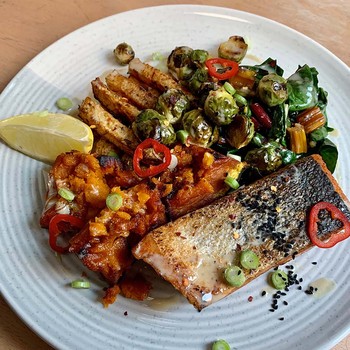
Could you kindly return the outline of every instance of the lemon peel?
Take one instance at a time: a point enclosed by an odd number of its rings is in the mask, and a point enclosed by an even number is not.
[[[0,121],[0,138],[10,147],[35,159],[48,163],[53,163],[59,154],[74,150],[89,154],[92,148],[94,139],[93,134],[89,126],[78,119],[67,114],[53,113],[46,111],[41,111],[32,113],[13,116]]]

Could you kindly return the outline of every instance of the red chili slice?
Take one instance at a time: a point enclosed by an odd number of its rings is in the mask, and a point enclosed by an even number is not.
[[[69,245],[62,247],[57,244],[57,240],[60,235],[65,233],[74,232],[80,230],[84,225],[84,221],[74,216],[66,214],[57,214],[50,220],[49,227],[49,243],[51,248],[56,252],[61,254],[68,253]]]
[[[205,61],[205,64],[208,69],[210,76],[214,77],[220,80],[226,80],[234,76],[238,73],[239,67],[238,63],[235,62],[227,59],[219,58],[212,58]]]
[[[350,237],[350,223],[348,219],[342,211],[334,205],[328,202],[319,202],[312,207],[310,213],[309,217],[308,230],[308,234],[310,239],[313,244],[321,248],[330,248],[334,246],[338,243]],[[334,231],[327,240],[321,240],[318,236],[318,228],[317,223],[320,221],[318,215],[321,210],[326,210],[330,213],[333,220],[336,219],[341,221],[343,225],[340,229]]]
[[[138,145],[134,153],[133,160],[133,167],[136,174],[140,177],[147,177],[156,175],[167,169],[171,162],[171,154],[169,148],[155,140],[151,138],[148,138]],[[151,165],[147,168],[141,168],[140,162],[143,158],[143,151],[148,148],[153,148],[155,152],[159,154],[163,154],[164,158],[163,164],[155,165]]]

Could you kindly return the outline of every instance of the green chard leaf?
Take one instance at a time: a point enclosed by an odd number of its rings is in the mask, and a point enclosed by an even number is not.
[[[291,112],[296,111],[300,111],[317,105],[318,101],[318,86],[317,71],[315,68],[311,68],[307,65],[298,68],[296,72],[290,76],[287,80],[287,84],[288,98],[289,108]]]
[[[327,166],[327,167],[331,173],[333,173],[336,167],[337,162],[338,158],[338,152],[337,147],[332,141],[327,138],[326,138],[320,142],[314,150],[313,153],[316,153],[320,154]]]
[[[242,66],[248,69],[253,70],[257,72],[256,79],[259,80],[264,76],[270,73],[275,73],[280,76],[283,76],[284,71],[279,65],[278,67],[277,60],[275,59],[269,58],[259,65],[249,66]]]

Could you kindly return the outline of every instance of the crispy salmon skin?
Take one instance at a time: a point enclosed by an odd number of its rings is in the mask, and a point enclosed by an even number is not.
[[[239,189],[205,207],[183,216],[174,221],[154,230],[144,237],[133,250],[134,256],[150,264],[160,275],[177,289],[199,310],[223,298],[238,289],[227,284],[223,277],[225,268],[238,262],[240,251],[248,249],[253,251],[259,256],[260,264],[256,270],[245,270],[246,284],[268,270],[286,262],[297,255],[313,247],[306,230],[308,212],[313,205],[322,201],[330,202],[339,208],[350,219],[349,202],[319,155],[304,158],[289,166],[248,186]],[[339,223],[329,218],[319,229],[321,236],[338,229]]]

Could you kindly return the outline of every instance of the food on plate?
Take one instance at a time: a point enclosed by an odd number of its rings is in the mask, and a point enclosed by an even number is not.
[[[105,157],[100,157],[99,161],[91,155],[83,155],[79,153],[73,153],[63,154],[59,156],[50,173],[54,183],[55,195],[50,198],[51,207],[46,208],[41,221],[42,226],[47,227],[58,210],[62,213],[62,207],[67,201],[58,194],[60,188],[69,188],[75,195],[74,199],[67,203],[64,213],[78,217],[88,224],[70,240],[70,252],[76,253],[85,265],[90,269],[98,272],[111,284],[116,283],[122,275],[131,265],[134,259],[131,253],[131,248],[150,230],[191,211],[206,205],[227,192],[229,187],[224,180],[229,172],[233,176],[238,176],[243,168],[244,164],[230,157],[223,156],[212,150],[203,148],[193,145],[187,147],[179,145],[174,147],[172,154],[177,158],[177,167],[173,170],[168,169],[153,177],[148,177],[144,180],[133,174],[128,175],[139,181],[133,185],[122,188],[125,183],[124,176],[119,184],[116,178],[109,188],[104,174],[110,171],[104,169]],[[119,194],[122,199],[122,204],[116,211],[105,206],[105,201],[110,193]],[[114,157],[110,157],[109,161],[117,162]],[[115,171],[118,172],[118,163]],[[126,170],[123,175],[127,176]]]
[[[148,64],[143,62],[140,59],[136,58],[130,62],[129,67],[129,73],[138,79],[142,82],[162,92],[165,92],[170,89],[182,90],[188,97],[192,97],[191,96],[188,91],[184,90],[181,84],[177,82],[173,79],[167,74],[155,68]]]
[[[208,51],[181,46],[174,49],[167,58],[168,73],[136,58],[130,60],[127,74],[114,69],[103,78],[96,78],[91,83],[94,98],[86,97],[79,106],[78,117],[93,129],[95,143],[89,155],[72,149],[58,156],[49,174],[49,197],[39,223],[49,230],[49,244],[57,253],[68,252],[76,254],[87,268],[98,273],[107,283],[103,304],[107,307],[120,294],[138,300],[146,298],[152,286],[134,264],[136,259],[143,260],[174,285],[199,310],[239,288],[264,272],[287,261],[315,244],[332,246],[349,235],[348,203],[329,171],[334,171],[337,159],[337,148],[328,138],[329,128],[326,111],[327,94],[318,84],[316,68],[301,65],[289,78],[284,78],[282,69],[271,57],[259,65],[249,66],[241,63],[247,47],[242,37],[231,37],[219,47],[219,57],[212,57]],[[323,229],[316,230],[317,222],[329,216],[337,218],[345,233],[327,221]],[[309,211],[316,213],[309,228],[313,233],[306,231]],[[278,276],[274,278],[276,289],[283,285]],[[67,244],[59,244],[66,234],[71,236]],[[325,202],[330,205],[318,209],[311,208]],[[324,237],[324,228],[329,229],[330,238]],[[323,193],[319,188],[329,188]]]
[[[122,119],[130,123],[135,120],[140,111],[136,106],[128,102],[126,98],[118,94],[112,90],[105,84],[101,80],[100,78],[97,78],[91,82],[93,93],[95,98],[103,105],[106,110],[116,117],[118,116]]]
[[[106,82],[109,88],[116,93],[128,98],[128,100],[136,106],[141,109],[154,108],[158,97],[160,93],[155,89],[150,86],[143,84],[140,80],[136,79],[132,76],[127,77],[123,75],[116,70],[115,70],[106,76]]]
[[[199,310],[221,299],[266,271],[287,261],[313,247],[308,230],[308,221],[316,219],[309,217],[310,210],[317,203],[329,203],[337,208],[342,216],[335,216],[336,220],[332,220],[334,209],[323,210],[318,219],[318,240],[322,242],[340,237],[345,238],[349,236],[350,204],[319,155],[314,155],[302,159],[291,165],[251,184],[237,190],[200,209],[183,216],[148,233],[133,250],[135,257],[148,263],[165,279],[177,289]],[[248,266],[240,261],[241,255],[248,250],[252,252],[258,257],[259,263],[251,257]],[[234,266],[234,270],[229,271],[230,275],[229,281],[225,280],[225,270],[229,266]],[[331,206],[322,206],[326,209]],[[317,232],[317,227],[312,229]]]
[[[80,106],[79,111],[79,116],[87,125],[94,127],[99,134],[128,154],[133,154],[133,151],[137,148],[138,141],[132,130],[127,127],[116,119],[99,104],[89,97],[86,97]]]
[[[248,49],[248,46],[245,41],[243,37],[239,36],[232,36],[225,42],[221,43],[218,49],[218,56],[222,58],[231,60],[239,63],[240,62],[242,61],[246,54]]]
[[[125,42],[118,44],[114,50],[113,51],[115,58],[117,62],[118,63],[122,65],[126,65],[135,57],[135,53],[133,49],[130,45]]]

